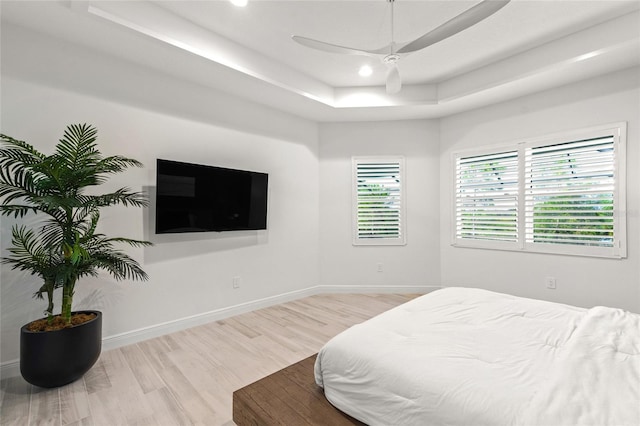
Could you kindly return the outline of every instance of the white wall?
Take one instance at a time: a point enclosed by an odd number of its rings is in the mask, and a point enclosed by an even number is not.
[[[317,149],[318,129],[317,124],[202,88],[190,85],[66,44],[60,44],[17,29],[2,28],[2,133],[30,142],[42,151],[50,152],[67,124],[86,122],[97,126],[99,144],[105,155],[121,154],[141,160],[146,166],[114,178],[108,187],[129,186],[135,190],[152,190],[155,183],[155,158],[161,158],[269,172],[269,211],[267,231],[256,231],[155,236],[150,230],[150,209],[110,208],[103,214],[101,230],[110,235],[152,239],[156,244],[149,248],[128,250],[150,276],[149,282],[115,282],[108,276],[82,280],[77,287],[74,307],[100,309],[104,314],[103,337],[110,337],[200,314],[318,286],[319,162]],[[1,271],[1,362],[9,362],[19,357],[18,328],[43,314],[44,302],[30,300],[40,283],[3,265]],[[3,255],[9,244],[12,220],[3,217],[1,226]],[[241,276],[241,288],[232,289],[233,276]],[[90,63],[91,72],[79,64]],[[58,55],[50,54],[53,47]]]
[[[441,119],[440,187],[441,195],[441,277],[444,286],[471,286],[582,306],[607,305],[640,312],[640,71],[636,68],[544,92],[501,104]],[[452,183],[451,151],[472,147],[520,140],[557,132],[619,121],[628,121],[627,160],[627,197],[628,259],[618,260],[459,248],[451,247]],[[547,290],[543,279],[548,276],[557,277],[557,290]]]
[[[320,125],[320,260],[320,284],[330,286],[403,287],[439,285],[439,244],[438,240],[439,214],[437,204],[439,189],[439,133],[437,120],[417,120],[411,121],[347,123],[329,123]],[[407,216],[406,226],[407,242],[405,246],[352,246],[351,156],[386,156],[404,155],[406,164],[405,185]],[[377,263],[383,263],[383,273],[377,270]]]

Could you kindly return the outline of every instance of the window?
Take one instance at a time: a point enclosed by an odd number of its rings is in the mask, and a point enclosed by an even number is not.
[[[457,183],[456,202],[456,238],[489,241],[508,243],[505,247],[518,242],[518,151],[506,151],[492,154],[483,154],[458,158],[456,162],[456,179]]]
[[[405,245],[404,195],[402,191],[404,167],[404,161],[403,157],[381,158],[368,157],[364,158],[355,157],[352,159],[353,169],[353,245]]]
[[[613,125],[590,128],[517,143],[505,147],[454,153],[455,171],[454,245],[472,247],[519,250],[535,252],[626,258],[625,175],[626,122]]]

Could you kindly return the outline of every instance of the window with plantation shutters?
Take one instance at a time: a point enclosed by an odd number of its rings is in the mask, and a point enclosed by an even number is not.
[[[403,187],[404,159],[400,157],[387,158],[353,157],[353,245],[405,245],[404,200]]]
[[[626,258],[625,168],[626,122],[613,125],[601,126],[516,143],[496,149],[455,153],[455,194],[453,244],[460,246],[518,250],[532,252]]]
[[[457,239],[464,239],[516,243],[518,239],[518,151],[507,151],[495,153],[456,158],[456,220],[455,225]]]
[[[614,136],[608,136],[553,145],[527,148],[525,160],[526,243],[545,244],[564,244],[600,247],[614,247],[614,201],[615,179],[614,156]]]

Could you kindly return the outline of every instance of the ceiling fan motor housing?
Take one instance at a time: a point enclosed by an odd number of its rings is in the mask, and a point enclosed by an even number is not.
[[[388,65],[393,65],[397,63],[400,58],[400,55],[393,53],[388,55],[387,55],[383,58],[383,62]]]

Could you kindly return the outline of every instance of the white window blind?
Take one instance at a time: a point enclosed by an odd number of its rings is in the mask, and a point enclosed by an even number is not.
[[[353,157],[353,196],[354,202],[353,245],[401,245],[405,243],[403,179],[404,159],[400,157],[388,158],[363,158]]]
[[[614,165],[614,137],[610,135],[587,140],[582,140],[547,146],[526,148],[525,182],[526,188],[526,242],[540,244],[568,244],[585,246],[614,247],[614,192],[615,188]]]
[[[487,240],[513,242],[517,242],[518,236],[518,155],[517,151],[508,151],[499,153],[458,158],[456,162],[456,237],[462,239]]]
[[[453,153],[455,176],[453,244],[458,246],[528,251],[534,252],[626,258],[626,185],[625,172],[626,122],[577,130],[488,149]]]

